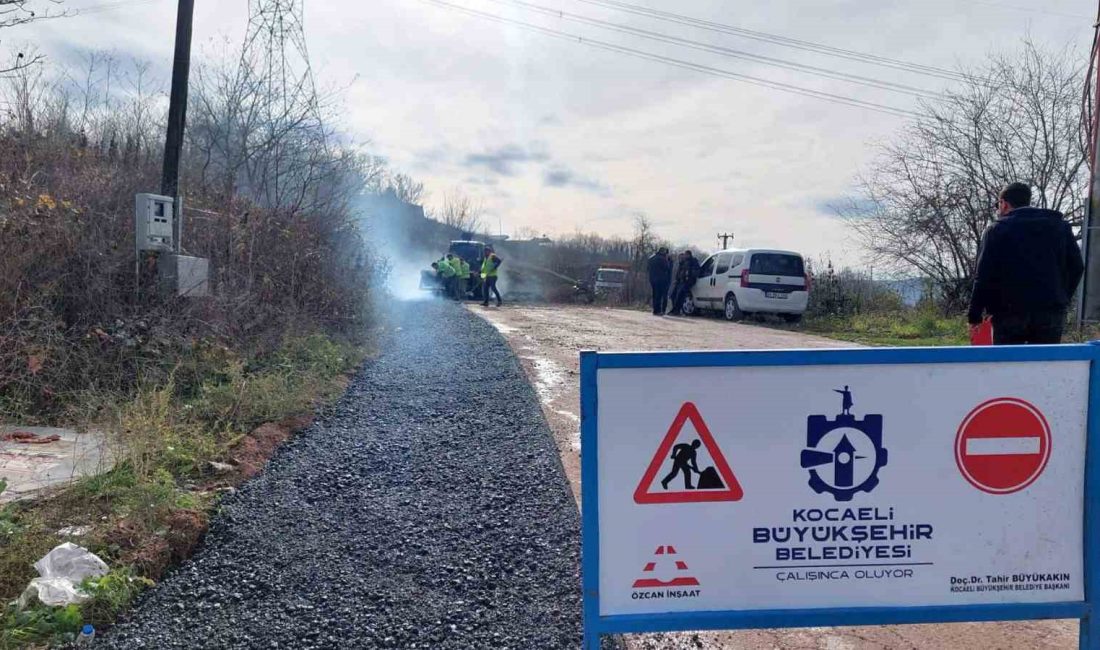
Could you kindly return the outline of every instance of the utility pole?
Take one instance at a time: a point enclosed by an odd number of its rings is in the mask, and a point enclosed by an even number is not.
[[[728,241],[734,238],[734,233],[721,233],[716,236],[722,242],[721,246],[721,250],[724,250],[728,248]]]
[[[1088,198],[1082,231],[1082,242],[1085,258],[1085,272],[1081,289],[1077,313],[1077,325],[1079,329],[1087,322],[1095,322],[1100,320],[1100,167],[1097,163],[1097,155],[1100,150],[1100,55],[1096,49],[1090,52],[1091,64],[1096,68],[1095,95],[1091,118],[1092,140],[1089,160],[1091,167],[1091,179]],[[1100,7],[1098,7],[1097,19],[1093,26],[1094,30],[1100,28]]]
[[[164,196],[178,197],[179,175],[186,118],[193,19],[194,0],[179,0],[176,28],[175,47],[166,138],[164,154],[161,192]]]

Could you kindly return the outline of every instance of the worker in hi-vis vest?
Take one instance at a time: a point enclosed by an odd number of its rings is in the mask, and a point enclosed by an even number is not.
[[[447,253],[446,258],[449,264],[452,268],[454,272],[454,277],[448,289],[448,295],[456,300],[460,300],[460,286],[462,279],[460,258],[452,253]]]
[[[446,256],[437,261],[438,269],[445,295],[451,298],[454,294],[454,285],[456,276],[456,272]]]
[[[502,261],[495,253],[492,247],[486,245],[485,250],[485,255],[481,267],[481,277],[483,281],[483,299],[482,306],[489,307],[490,291],[495,295],[496,303],[498,307],[502,305],[502,298],[497,288],[498,270]]]
[[[458,293],[460,299],[465,299],[470,289],[470,273],[471,269],[469,263],[461,257],[456,257],[456,260],[459,265],[458,282]]]

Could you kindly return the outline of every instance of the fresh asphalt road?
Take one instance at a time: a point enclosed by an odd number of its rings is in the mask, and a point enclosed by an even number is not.
[[[198,553],[149,592],[127,619],[96,644],[106,648],[336,648],[573,649],[580,645],[579,520],[556,450],[535,395],[504,339],[487,323],[454,304],[432,301],[398,304],[380,355],[358,372],[344,398],[280,450],[263,473],[225,501]]]

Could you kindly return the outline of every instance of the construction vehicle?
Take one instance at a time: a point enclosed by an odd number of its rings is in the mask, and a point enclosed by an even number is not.
[[[596,295],[603,297],[621,297],[627,282],[630,265],[626,264],[605,263],[596,270],[593,287]]]

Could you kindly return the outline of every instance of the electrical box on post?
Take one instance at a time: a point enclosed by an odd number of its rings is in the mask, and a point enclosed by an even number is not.
[[[136,195],[135,229],[136,239],[136,251],[174,252],[178,249],[175,234],[176,206],[174,197],[143,193]]]
[[[162,292],[166,295],[190,298],[206,297],[210,295],[209,282],[209,260],[205,258],[194,257],[174,254],[160,255],[157,260],[159,280]]]

